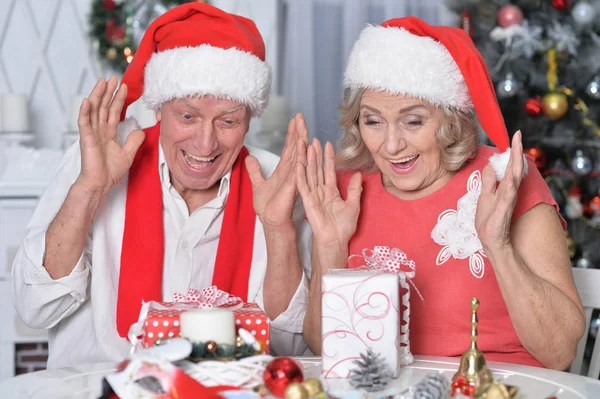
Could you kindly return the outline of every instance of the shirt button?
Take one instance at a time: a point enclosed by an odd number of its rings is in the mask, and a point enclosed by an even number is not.
[[[185,240],[184,240],[181,245],[184,250],[186,250],[188,247],[188,242]]]

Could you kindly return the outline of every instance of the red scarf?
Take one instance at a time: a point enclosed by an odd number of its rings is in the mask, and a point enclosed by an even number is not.
[[[142,301],[160,301],[162,297],[162,284],[164,249],[164,237],[162,191],[158,167],[160,123],[145,130],[146,138],[137,152],[129,172],[124,231],[122,246],[117,308],[117,329],[120,336],[126,337],[130,327],[138,319]],[[249,151],[243,146],[232,168],[229,193],[225,208],[215,264],[212,284],[222,290],[247,301],[248,287],[253,250],[255,221],[256,215],[253,207],[251,182],[245,166],[245,159]]]

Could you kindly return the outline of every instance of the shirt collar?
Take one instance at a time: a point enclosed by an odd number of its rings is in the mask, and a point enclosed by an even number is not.
[[[165,155],[161,145],[159,142],[159,174],[161,182],[162,187],[168,191],[171,189],[175,190],[171,183],[170,176],[170,172],[167,164]],[[227,196],[229,192],[231,175],[231,169],[220,179],[220,186],[218,192],[217,197],[221,197],[222,195]]]

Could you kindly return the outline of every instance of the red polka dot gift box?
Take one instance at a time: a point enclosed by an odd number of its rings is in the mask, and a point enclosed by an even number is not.
[[[143,305],[138,324],[142,325],[141,344],[145,348],[155,345],[158,341],[171,338],[180,337],[180,314],[193,309],[215,307],[230,308],[234,314],[236,333],[241,327],[253,335],[264,349],[264,353],[268,353],[270,341],[270,320],[261,308],[256,303],[244,303],[238,298],[234,298],[213,287],[200,291],[190,289],[187,296],[179,294],[174,295],[174,302],[148,302]]]

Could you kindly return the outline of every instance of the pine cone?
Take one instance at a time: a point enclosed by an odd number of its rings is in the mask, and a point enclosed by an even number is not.
[[[450,394],[450,383],[443,375],[439,374],[433,374],[428,376],[424,379],[417,385],[416,390],[414,395],[414,399],[448,399]]]
[[[357,368],[350,370],[349,379],[350,384],[355,388],[359,389],[363,389],[369,392],[373,392],[381,390],[388,384],[393,374],[391,369],[384,359],[380,358],[380,354],[374,353],[369,347],[366,353],[361,354],[361,359],[353,361],[357,366]]]

